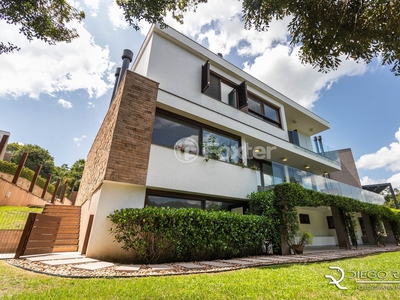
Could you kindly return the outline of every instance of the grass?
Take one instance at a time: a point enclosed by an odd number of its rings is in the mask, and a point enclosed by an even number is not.
[[[400,280],[393,278],[393,272],[400,271],[400,252],[392,252],[366,257],[319,263],[286,265],[278,266],[251,268],[221,273],[138,278],[80,279],[61,278],[29,272],[9,265],[4,261],[0,261],[0,298],[11,299],[330,299],[398,299],[400,283],[395,285],[369,284],[366,290],[352,279],[350,271],[383,271],[388,273],[386,280]],[[330,280],[324,277],[328,274],[338,279],[340,275],[334,270],[330,270],[328,266],[339,266],[345,271],[345,278],[341,283],[348,290],[340,290],[333,285],[329,284]]]
[[[31,212],[35,213],[39,213],[44,209],[40,208],[19,207],[15,206],[0,206],[0,230],[23,230],[25,224],[29,213]]]

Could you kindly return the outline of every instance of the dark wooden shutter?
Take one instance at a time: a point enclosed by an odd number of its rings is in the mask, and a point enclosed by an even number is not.
[[[244,81],[237,87],[239,102],[238,100],[239,106],[238,108],[241,109],[248,106],[248,102],[247,85],[245,81]]]
[[[207,61],[202,67],[202,75],[201,92],[203,93],[207,90],[210,85],[210,62],[208,59]]]

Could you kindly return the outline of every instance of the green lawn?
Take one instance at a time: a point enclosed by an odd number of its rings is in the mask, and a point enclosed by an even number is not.
[[[330,299],[398,299],[400,292],[400,284],[381,284],[357,285],[354,279],[350,278],[350,271],[374,271],[382,277],[387,273],[385,280],[400,280],[393,277],[394,272],[400,271],[400,252],[393,252],[359,258],[320,263],[287,265],[281,266],[251,268],[221,273],[193,275],[135,278],[85,279],[72,279],[49,276],[25,271],[9,265],[4,261],[0,261],[0,297],[18,299]],[[341,283],[348,290],[339,290],[336,286],[327,284],[331,281],[325,277],[326,273],[340,279],[337,271],[328,269],[329,266],[339,266],[345,271],[345,278]]]
[[[41,208],[18,207],[16,206],[0,206],[0,230],[23,230],[25,224],[29,213],[31,212],[36,213],[41,213],[43,209]]]

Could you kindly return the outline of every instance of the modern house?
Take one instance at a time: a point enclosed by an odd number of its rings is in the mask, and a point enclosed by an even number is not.
[[[130,71],[117,73],[117,86],[109,109],[88,156],[76,204],[82,206],[80,250],[89,256],[103,259],[130,256],[114,240],[108,231],[112,225],[106,217],[115,210],[128,207],[141,208],[147,205],[154,206],[187,207],[224,210],[242,213],[248,208],[247,195],[262,188],[294,179],[307,188],[329,193],[340,194],[373,203],[383,203],[383,197],[353,185],[330,179],[329,174],[342,171],[339,152],[330,150],[323,143],[319,134],[330,128],[328,122],[225,60],[222,56],[214,53],[174,30],[170,28],[162,29],[153,25]],[[303,227],[309,226],[315,236],[314,243],[318,245],[334,245],[338,244],[336,232],[329,220],[332,215],[330,208],[300,208],[300,220]],[[123,55],[124,61],[129,60],[129,54]]]

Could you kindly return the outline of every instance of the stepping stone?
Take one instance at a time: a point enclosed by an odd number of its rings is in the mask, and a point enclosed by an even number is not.
[[[170,270],[174,270],[174,268],[168,265],[164,264],[154,264],[152,265],[148,265],[148,267],[152,269],[154,271],[159,271]]]
[[[54,254],[52,255],[40,256],[30,257],[26,257],[26,260],[34,262],[37,261],[53,260],[58,259],[68,259],[77,258],[81,258],[85,257],[85,256],[78,254],[74,255],[70,254]]]
[[[214,267],[232,267],[233,265],[228,263],[224,263],[213,261],[203,261],[199,263],[207,265]]]
[[[116,271],[131,272],[139,271],[141,267],[141,265],[121,265],[119,266],[115,269]]]
[[[255,263],[251,262],[238,260],[232,259],[228,260],[221,260],[221,262],[225,262],[234,264],[245,265],[252,265]]]
[[[293,255],[289,257],[288,260],[294,260],[303,261],[307,260],[306,258],[298,256],[299,255]]]
[[[196,264],[190,263],[178,263],[174,264],[177,265],[187,269],[205,269],[205,266],[201,266]]]
[[[69,264],[76,264],[83,263],[94,262],[98,261],[98,260],[90,258],[77,258],[75,259],[65,259],[55,260],[39,261],[42,263],[48,265],[56,266],[60,265]]]
[[[269,261],[262,259],[247,258],[243,258],[244,260],[249,261],[256,263],[261,263],[265,264],[266,263],[271,263],[271,264],[274,262],[270,261]]]
[[[93,271],[96,270],[113,266],[115,265],[113,263],[105,262],[99,261],[101,262],[96,262],[83,265],[80,265],[72,266],[72,268],[76,268],[80,269],[89,270]]]

